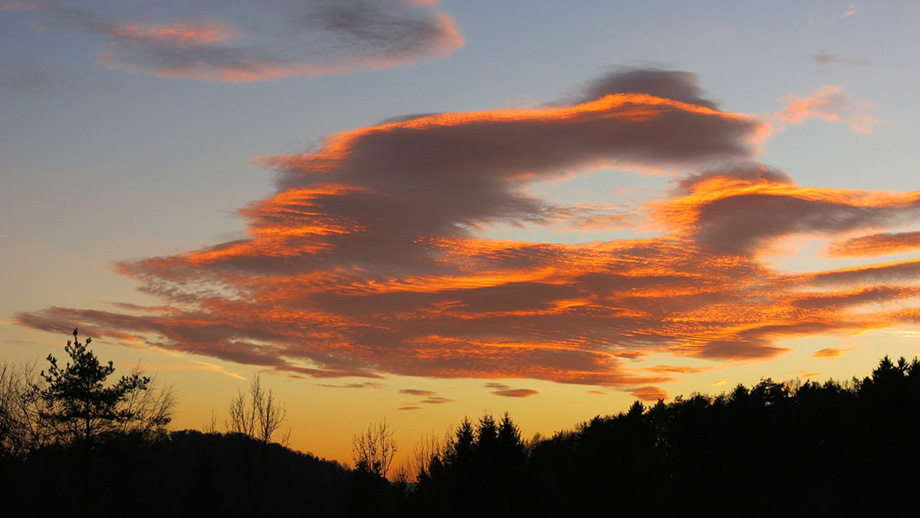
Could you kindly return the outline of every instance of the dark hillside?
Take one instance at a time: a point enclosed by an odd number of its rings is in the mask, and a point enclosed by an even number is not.
[[[112,437],[93,446],[91,451],[85,451],[79,446],[51,446],[32,452],[25,460],[7,462],[2,473],[4,492],[14,498],[6,498],[4,516],[60,516],[63,511],[72,516],[135,516],[139,517],[200,516],[243,517],[254,516],[340,516],[348,514],[352,493],[368,483],[349,470],[336,463],[293,451],[276,444],[267,444],[243,435],[225,434],[205,434],[194,431],[180,431],[151,441],[128,437]],[[375,480],[365,491],[389,487],[384,481]]]

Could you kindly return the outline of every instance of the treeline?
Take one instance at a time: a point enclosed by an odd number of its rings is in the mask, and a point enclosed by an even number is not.
[[[883,358],[870,376],[845,382],[775,382],[769,379],[716,396],[697,394],[647,406],[637,401],[626,412],[596,418],[552,437],[524,440],[510,415],[463,420],[446,438],[422,440],[411,455],[409,468],[389,469],[397,447],[386,421],[355,436],[355,469],[284,448],[284,408],[255,380],[248,394],[240,394],[231,403],[227,433],[218,433],[213,422],[207,431],[167,432],[171,393],[153,390],[150,379],[137,372],[106,384],[112,365],[101,365],[74,333],[66,368],[49,356],[50,368],[27,384],[5,364],[0,372],[0,490],[3,516],[228,516],[651,516],[868,516],[918,514],[915,492],[920,485],[920,362]]]
[[[625,413],[592,419],[572,431],[561,432],[549,439],[522,443],[506,415],[497,430],[493,419],[486,415],[474,426],[464,420],[451,440],[432,459],[408,498],[415,516],[471,516],[475,514],[541,516],[690,516],[703,515],[744,516],[916,516],[920,511],[917,493],[920,483],[920,368],[919,360],[893,362],[886,356],[869,377],[848,382],[775,382],[767,378],[751,388],[739,385],[732,392],[716,396],[698,394],[647,407],[637,401]]]

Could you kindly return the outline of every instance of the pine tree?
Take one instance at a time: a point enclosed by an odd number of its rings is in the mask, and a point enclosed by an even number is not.
[[[49,369],[40,373],[44,382],[43,386],[33,386],[33,393],[43,403],[39,417],[50,426],[60,440],[89,444],[97,437],[117,430],[121,424],[138,418],[137,412],[124,403],[136,391],[146,391],[151,378],[136,373],[121,377],[117,383],[106,387],[106,381],[115,369],[111,361],[102,365],[93,352],[87,348],[91,342],[91,337],[81,344],[78,339],[78,329],[73,330],[74,341],[68,341],[65,350],[71,360],[62,369],[58,364],[58,360],[52,355],[48,355]],[[169,422],[169,417],[164,415],[160,418],[162,426]]]

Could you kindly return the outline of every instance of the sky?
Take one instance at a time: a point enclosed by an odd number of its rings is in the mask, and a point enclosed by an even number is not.
[[[176,390],[175,430],[224,423],[231,398],[257,375],[287,408],[292,448],[349,463],[352,435],[385,418],[395,432],[404,458],[425,435],[440,436],[463,418],[508,412],[528,437],[569,429],[593,416],[623,412],[634,399],[652,403],[698,392],[713,394],[765,378],[825,381],[866,375],[882,356],[920,355],[920,37],[920,5],[912,1],[847,2],[330,0],[274,1],[5,0],[0,5],[0,360],[17,363],[59,356],[74,326],[123,374],[137,365]]]

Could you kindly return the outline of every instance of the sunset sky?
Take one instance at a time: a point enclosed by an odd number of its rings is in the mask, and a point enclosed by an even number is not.
[[[18,363],[58,355],[75,325],[122,374],[140,364],[178,395],[173,429],[201,428],[214,417],[222,426],[231,398],[257,374],[287,407],[293,448],[349,463],[352,434],[385,418],[395,431],[404,456],[424,434],[440,434],[463,418],[508,411],[528,437],[567,429],[596,415],[622,412],[635,398],[648,402],[774,379],[844,380],[865,375],[882,356],[920,355],[920,5],[914,0],[869,2],[325,0],[285,1],[0,0],[0,360]]]

